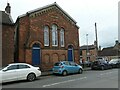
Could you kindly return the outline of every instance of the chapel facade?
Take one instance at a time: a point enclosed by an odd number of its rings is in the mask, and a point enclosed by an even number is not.
[[[79,28],[76,24],[76,21],[63,10],[57,3],[53,3],[44,7],[33,10],[26,13],[18,17],[16,22],[15,25],[15,34],[14,38],[15,46],[14,58],[15,62],[25,62],[34,65],[40,66],[42,70],[47,70],[51,69],[54,64],[55,63],[59,61],[66,60],[70,61],[74,61],[79,64]]]

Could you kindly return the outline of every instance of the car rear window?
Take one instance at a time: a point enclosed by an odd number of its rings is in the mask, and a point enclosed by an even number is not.
[[[59,66],[60,64],[60,62],[58,62],[53,65],[55,66]]]

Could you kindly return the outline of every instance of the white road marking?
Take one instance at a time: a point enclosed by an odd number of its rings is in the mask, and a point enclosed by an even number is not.
[[[73,79],[65,81],[54,83],[46,85],[43,85],[43,87],[47,87],[55,85],[60,84],[66,83],[79,80],[86,79],[88,77],[83,77],[81,78]]]
[[[99,78],[100,76],[100,78],[104,77],[108,77],[109,75],[113,75],[112,74],[117,72],[118,74],[118,71],[108,71],[110,72],[105,72],[98,75],[97,77]]]
[[[109,75],[113,73],[117,72],[119,71],[111,71],[113,72],[102,73],[100,74],[101,76],[104,75]]]

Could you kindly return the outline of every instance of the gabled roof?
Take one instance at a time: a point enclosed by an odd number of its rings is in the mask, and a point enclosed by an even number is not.
[[[118,50],[116,49],[113,48],[115,47],[110,47],[106,48],[102,48],[104,49],[100,52],[99,51],[99,56],[117,56],[118,54]]]
[[[6,13],[4,12],[6,11],[0,11],[0,15],[2,15],[0,18],[0,23],[5,24],[10,24],[10,25],[14,23],[10,15]]]
[[[118,56],[119,55],[120,57],[120,44],[118,40],[117,39],[115,45],[111,47],[103,48],[102,51],[100,51],[98,52],[99,56]]]
[[[80,47],[80,50],[87,50],[88,47],[89,50],[94,49],[95,49],[95,46],[93,45],[84,45]]]
[[[66,12],[55,2],[55,3],[49,5],[39,8],[29,11],[25,14],[19,16],[18,18],[20,18],[26,16],[27,14],[31,14],[36,12],[41,11],[43,12],[47,9],[56,7],[58,9],[70,20],[73,22],[74,22],[74,24],[78,23]]]

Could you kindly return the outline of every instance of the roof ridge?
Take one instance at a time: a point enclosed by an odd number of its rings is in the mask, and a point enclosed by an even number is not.
[[[55,6],[62,11],[65,15],[67,17],[73,22],[76,24],[77,22],[65,11],[55,2],[54,3],[46,5],[42,7],[40,7],[36,9],[26,12],[27,13],[19,16],[17,17],[20,18],[26,16],[28,14],[30,14],[38,11],[41,10],[45,9],[49,7]],[[80,27],[78,26],[77,26],[78,28]]]

